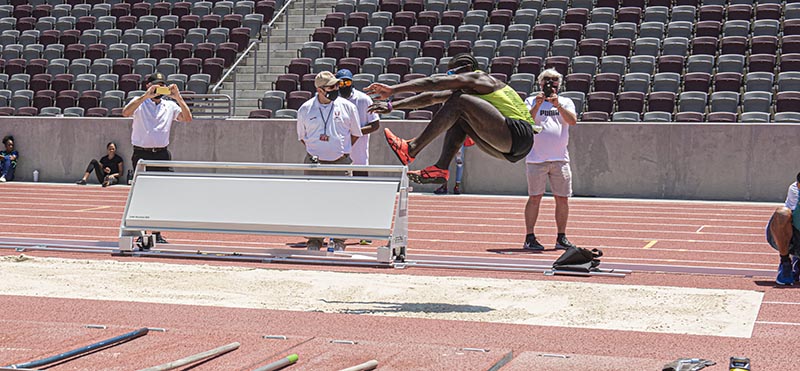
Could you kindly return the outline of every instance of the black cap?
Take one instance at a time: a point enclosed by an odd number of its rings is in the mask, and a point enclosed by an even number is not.
[[[165,83],[165,77],[163,73],[159,72],[152,73],[154,74],[149,75],[146,81],[148,83],[154,83],[152,84],[159,83]]]

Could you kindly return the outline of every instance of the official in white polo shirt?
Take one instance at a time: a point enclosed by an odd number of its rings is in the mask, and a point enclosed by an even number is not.
[[[315,79],[316,95],[306,102],[299,108],[297,118],[297,132],[298,138],[306,147],[305,163],[317,162],[323,164],[352,164],[350,156],[352,145],[362,134],[356,107],[353,103],[339,97],[339,81],[332,72],[324,71],[317,74]],[[308,250],[319,250],[322,245],[323,239],[319,238],[309,238],[307,244]],[[334,249],[342,252],[345,248],[344,239],[334,239]]]
[[[331,72],[323,71],[315,77],[316,95],[306,102],[299,108],[297,116],[297,129],[298,139],[305,145],[307,153],[305,163],[311,163],[313,157],[318,158],[318,162],[324,164],[351,164],[352,160],[350,156],[353,143],[362,135],[356,106],[345,99],[339,99],[339,80]]]
[[[169,94],[159,94],[157,88],[165,88],[165,75],[156,71],[147,78],[146,90],[145,94],[130,101],[123,109],[122,116],[127,117],[133,117],[131,140],[133,147],[132,162],[132,169],[135,169],[140,159],[149,160],[171,160],[171,154],[168,149],[171,125],[175,121],[188,122],[192,121],[192,114],[181,95],[177,85],[173,84],[168,87]],[[154,232],[157,243],[167,243],[160,233]],[[153,171],[170,171],[170,168],[154,168]]]
[[[354,165],[369,165],[369,147],[370,133],[374,132],[380,128],[380,119],[379,115],[368,111],[369,106],[374,102],[368,95],[354,88],[353,83],[353,75],[351,71],[347,69],[340,69],[336,74],[336,78],[340,79],[339,86],[339,96],[348,100],[356,106],[362,135],[353,145],[351,153],[351,157]],[[353,176],[367,176],[368,172],[353,172]]]

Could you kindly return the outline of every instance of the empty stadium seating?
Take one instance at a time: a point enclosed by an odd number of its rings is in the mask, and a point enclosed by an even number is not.
[[[532,79],[545,68],[554,67],[565,75],[565,88],[561,93],[579,100],[585,107],[582,120],[603,121],[612,119],[654,121],[759,121],[767,113],[771,122],[777,113],[800,111],[791,93],[800,89],[800,6],[793,2],[771,1],[752,3],[738,1],[582,0],[424,1],[368,1],[338,0],[336,8],[315,31],[297,59],[287,66],[287,75],[274,88],[287,93],[303,89],[304,75],[323,69],[348,68],[361,75],[361,87],[373,81],[392,83],[406,80],[406,75],[440,73],[447,58],[461,52],[470,52],[486,61],[484,69],[508,83],[524,97],[539,89]],[[262,101],[262,108],[277,101]],[[320,63],[319,57],[333,58]]]

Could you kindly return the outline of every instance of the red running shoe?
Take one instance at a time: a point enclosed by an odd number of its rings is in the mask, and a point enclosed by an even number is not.
[[[386,127],[384,130],[387,142],[392,150],[403,165],[407,165],[414,161],[415,158],[410,156],[408,153],[408,141],[404,140],[395,135]]]
[[[413,171],[409,171],[407,175],[411,181],[418,183],[424,184],[433,183],[447,183],[449,176],[449,171],[445,169],[441,169],[433,165],[421,170]]]

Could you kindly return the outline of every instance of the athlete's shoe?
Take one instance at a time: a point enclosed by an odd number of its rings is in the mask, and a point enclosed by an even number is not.
[[[523,247],[526,250],[541,251],[545,249],[545,247],[539,243],[535,236],[527,235]]]
[[[86,185],[87,183],[84,179],[80,179],[75,183],[78,185]]]
[[[800,282],[800,260],[797,256],[793,256],[792,260],[793,270],[794,281],[797,282],[795,283]]]
[[[565,237],[559,238],[558,238],[555,245],[555,249],[558,249],[565,250],[571,247],[577,247],[573,244],[564,236]]]
[[[445,169],[440,169],[434,165],[429,166],[424,169],[415,171],[409,171],[407,175],[411,181],[418,183],[424,184],[433,183],[447,183],[449,176],[449,171]]]
[[[793,285],[795,279],[794,278],[792,263],[791,261],[782,261],[779,266],[778,270],[778,274],[776,278],[776,283],[779,285]]]
[[[445,183],[434,191],[435,194],[446,194],[448,193],[447,184]]]
[[[407,165],[414,161],[415,158],[410,156],[408,152],[408,141],[405,140],[395,135],[386,127],[384,130],[387,142],[392,150],[403,165]]]
[[[453,194],[458,195],[462,194],[459,186],[458,184],[454,186],[453,190]]]

